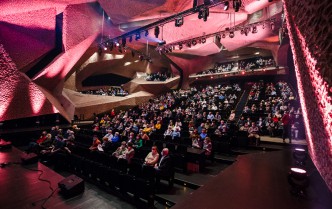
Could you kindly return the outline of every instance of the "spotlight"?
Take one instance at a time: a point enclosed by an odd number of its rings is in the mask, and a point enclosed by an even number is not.
[[[207,21],[207,17],[209,16],[209,8],[205,7],[204,7],[200,9],[198,17],[200,19],[204,18],[202,19],[205,21]]]
[[[154,30],[154,34],[156,38],[158,38],[160,31],[160,30],[158,26],[156,26]]]
[[[166,41],[164,40],[160,41],[162,42],[158,42],[158,46],[161,46],[166,44]]]
[[[142,61],[143,61],[144,58],[143,55],[139,55],[139,60]]]
[[[292,187],[291,192],[294,195],[298,197],[305,197],[306,195],[306,189],[309,185],[309,179],[307,173],[304,169],[298,168],[291,168],[291,169],[288,176],[288,182],[291,186]]]
[[[183,46],[182,44],[179,44],[179,50],[182,50]]]
[[[226,34],[224,32],[222,35],[222,38],[226,38]]]
[[[195,40],[194,41],[193,39],[192,44],[194,47],[197,43],[197,41]]]
[[[241,6],[241,4],[240,0],[234,0],[233,3],[233,7],[235,12],[238,12]]]
[[[184,22],[183,17],[184,16],[179,16],[181,17],[177,17],[175,20],[175,27],[179,27],[183,25]]]
[[[129,37],[129,42],[132,42],[132,36]]]
[[[224,11],[227,11],[229,8],[229,3],[230,2],[226,1],[224,3]]]
[[[117,40],[116,45],[118,47],[120,45],[118,41]]]
[[[187,43],[187,47],[190,48],[191,48],[191,42],[189,40]]]
[[[265,29],[265,23],[263,23],[262,28],[263,29]]]
[[[124,36],[122,39],[122,46],[125,47],[126,45],[126,38]]]
[[[201,40],[201,41],[203,44],[206,43],[206,38],[204,36]]]
[[[149,34],[148,30],[146,30],[145,32],[145,36],[146,38]]]
[[[242,28],[240,32],[241,36],[242,35],[245,33],[245,29]]]
[[[255,34],[253,33],[257,33],[257,26],[255,24],[252,29],[252,33]]]
[[[107,48],[105,45],[103,48],[106,52]]]
[[[305,150],[304,149],[296,148],[293,152],[293,157],[295,160],[296,165],[303,166],[305,165],[305,161],[307,160],[307,154]]]
[[[141,38],[140,33],[137,33],[135,37],[135,39],[136,41],[140,39]]]
[[[230,31],[229,36],[230,38],[234,38],[235,34],[234,35],[234,31]]]

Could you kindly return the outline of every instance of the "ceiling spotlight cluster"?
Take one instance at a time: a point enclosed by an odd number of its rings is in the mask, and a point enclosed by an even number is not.
[[[191,47],[196,45],[197,44],[202,44],[206,43],[206,39],[209,38],[214,37],[218,40],[220,41],[220,40],[228,37],[230,38],[234,38],[235,36],[235,32],[240,30],[240,34],[243,35],[247,36],[251,33],[253,34],[258,33],[258,26],[261,26],[262,29],[266,28],[265,25],[271,25],[270,29],[274,31],[275,20],[276,22],[275,18],[271,18],[271,19],[266,20],[246,25],[242,26],[238,26],[226,28],[225,30],[209,34],[205,34],[201,36],[184,40],[179,41],[167,44],[159,45],[156,49],[157,51],[167,53],[171,52],[175,49],[177,49],[182,50],[185,45],[187,48],[191,48]]]
[[[123,47],[127,44],[127,39],[129,39],[129,43],[133,41],[133,37],[137,41],[141,39],[141,34],[145,34],[145,37],[149,36],[149,30],[153,30],[154,33],[153,33],[156,38],[159,38],[160,33],[162,32],[160,27],[167,23],[174,21],[176,27],[181,27],[184,23],[184,17],[185,17],[198,12],[198,18],[207,21],[207,19],[209,15],[209,8],[211,8],[217,6],[221,4],[224,4],[224,1],[220,1],[218,0],[214,1],[208,0],[210,1],[204,1],[204,4],[197,6],[197,5],[192,8],[168,17],[164,18],[152,23],[142,27],[113,38],[108,37],[104,37],[100,44],[101,45],[106,45],[107,42],[117,42],[122,41],[122,45]]]

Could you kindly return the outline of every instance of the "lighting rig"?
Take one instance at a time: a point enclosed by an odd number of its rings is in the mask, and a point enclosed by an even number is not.
[[[207,17],[209,16],[209,8],[210,8],[223,4],[227,1],[217,0],[211,0],[207,1],[204,1],[204,4],[197,6],[195,6],[192,8],[176,14],[159,20],[157,21],[142,27],[113,38],[108,37],[104,37],[100,44],[99,45],[102,50],[103,48],[111,43],[119,42],[119,40],[123,41],[122,46],[126,45],[127,41],[127,37],[131,43],[134,35],[135,40],[137,41],[142,38],[141,37],[141,33],[144,33],[146,37],[147,36],[149,35],[149,30],[154,30],[154,34],[156,38],[158,38],[160,34],[160,26],[161,26],[167,23],[174,21],[176,27],[181,27],[184,23],[184,17],[185,17],[198,12],[198,15],[199,19],[204,19],[202,20],[207,21]]]
[[[240,30],[240,34],[243,35],[248,36],[250,32],[254,34],[258,32],[258,26],[262,26],[263,30],[265,25],[274,25],[276,21],[276,19],[275,18],[271,18],[266,20],[249,24],[242,26],[236,26],[228,28],[222,31],[220,31],[213,33],[192,38],[175,42],[159,46],[156,47],[156,50],[160,52],[167,52],[165,53],[172,52],[176,47],[180,50],[185,46],[188,48],[190,48],[198,43],[204,44],[205,43],[207,38],[214,37],[218,37],[219,41],[222,38],[234,38],[235,36],[235,32]],[[272,29],[272,27],[269,29],[274,30],[274,26]]]

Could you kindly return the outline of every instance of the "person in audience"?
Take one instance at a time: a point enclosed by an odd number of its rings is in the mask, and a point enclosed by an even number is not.
[[[126,154],[128,150],[127,149],[127,145],[125,141],[122,141],[121,144],[122,145],[118,147],[115,152],[112,153],[112,156],[114,156],[118,158],[119,160],[119,158],[123,158],[126,159]]]
[[[167,138],[172,138],[172,131],[173,133],[172,127],[168,127],[168,129],[164,132],[164,136],[165,140]]]
[[[257,147],[259,144],[260,135],[259,134],[259,127],[257,127],[255,122],[252,122],[251,125],[251,127],[249,127],[248,132],[249,136],[248,134],[249,141],[252,141],[252,139],[255,143]]]
[[[282,136],[283,141],[285,144],[285,140],[288,136],[289,140],[289,143],[291,143],[291,135],[288,133],[290,133],[290,129],[291,119],[289,114],[286,110],[281,120],[283,129]]]
[[[172,139],[172,140],[176,140],[180,139],[181,136],[179,128],[176,128],[172,133],[171,135]]]
[[[230,122],[234,122],[235,120],[235,110],[232,110],[230,116],[229,115],[229,120]]]
[[[198,135],[196,135],[196,136],[191,138],[192,140],[192,147],[195,148],[201,149],[201,146]]]
[[[128,142],[130,143],[127,143],[127,152],[125,154],[125,158],[128,162],[129,165],[131,163],[131,159],[134,157],[135,153],[135,151],[133,147],[133,143],[132,142]]]
[[[240,129],[238,130],[242,131],[247,132],[249,128],[249,127],[248,123],[244,123],[244,125],[240,127]]]
[[[133,147],[137,149],[140,149],[143,145],[143,141],[139,134],[136,136],[135,142],[134,140],[133,145]]]
[[[47,134],[46,130],[45,132],[44,130],[41,134],[41,136],[35,141],[30,142],[27,149],[26,150],[27,153],[33,152],[37,152],[37,148],[38,148],[40,143],[42,143],[46,140]]]
[[[204,140],[203,147],[204,152],[205,150],[204,154],[207,156],[211,156],[212,152],[212,143],[210,137],[206,137]]]
[[[204,128],[203,127],[201,134],[199,135],[201,140],[204,140],[207,136],[207,130]]]
[[[96,151],[98,149],[98,145],[102,144],[101,143],[100,140],[99,140],[97,135],[95,135],[93,136],[93,140],[92,144],[89,148],[89,150],[94,151]]]
[[[112,138],[112,143],[115,143],[119,141],[120,140],[120,136],[119,132],[115,132],[114,136]]]
[[[153,146],[150,153],[149,152],[145,159],[144,165],[153,166],[155,166],[159,159],[159,155],[158,150],[156,146]]]
[[[168,148],[163,148],[162,153],[161,151],[161,156],[160,161],[156,164],[155,164],[156,178],[156,182],[157,184],[160,182],[160,178],[163,177],[168,177],[171,175],[172,171],[172,163],[171,159],[169,155],[169,151]]]

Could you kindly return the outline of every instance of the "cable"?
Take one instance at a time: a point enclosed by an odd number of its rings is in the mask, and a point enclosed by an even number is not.
[[[44,173],[44,171],[39,169],[33,169],[22,166],[23,168],[31,171],[40,172],[39,177],[38,175],[38,180],[42,181],[43,182],[47,182],[49,184],[49,188],[52,192],[51,193],[48,197],[41,199],[31,203],[31,205],[35,206],[37,202],[43,201],[42,205],[41,203],[41,208],[44,209],[46,209],[46,207],[44,206],[46,203],[53,195],[59,188],[53,189],[50,181],[46,179],[42,179],[41,177]],[[15,164],[17,164],[16,162]]]

